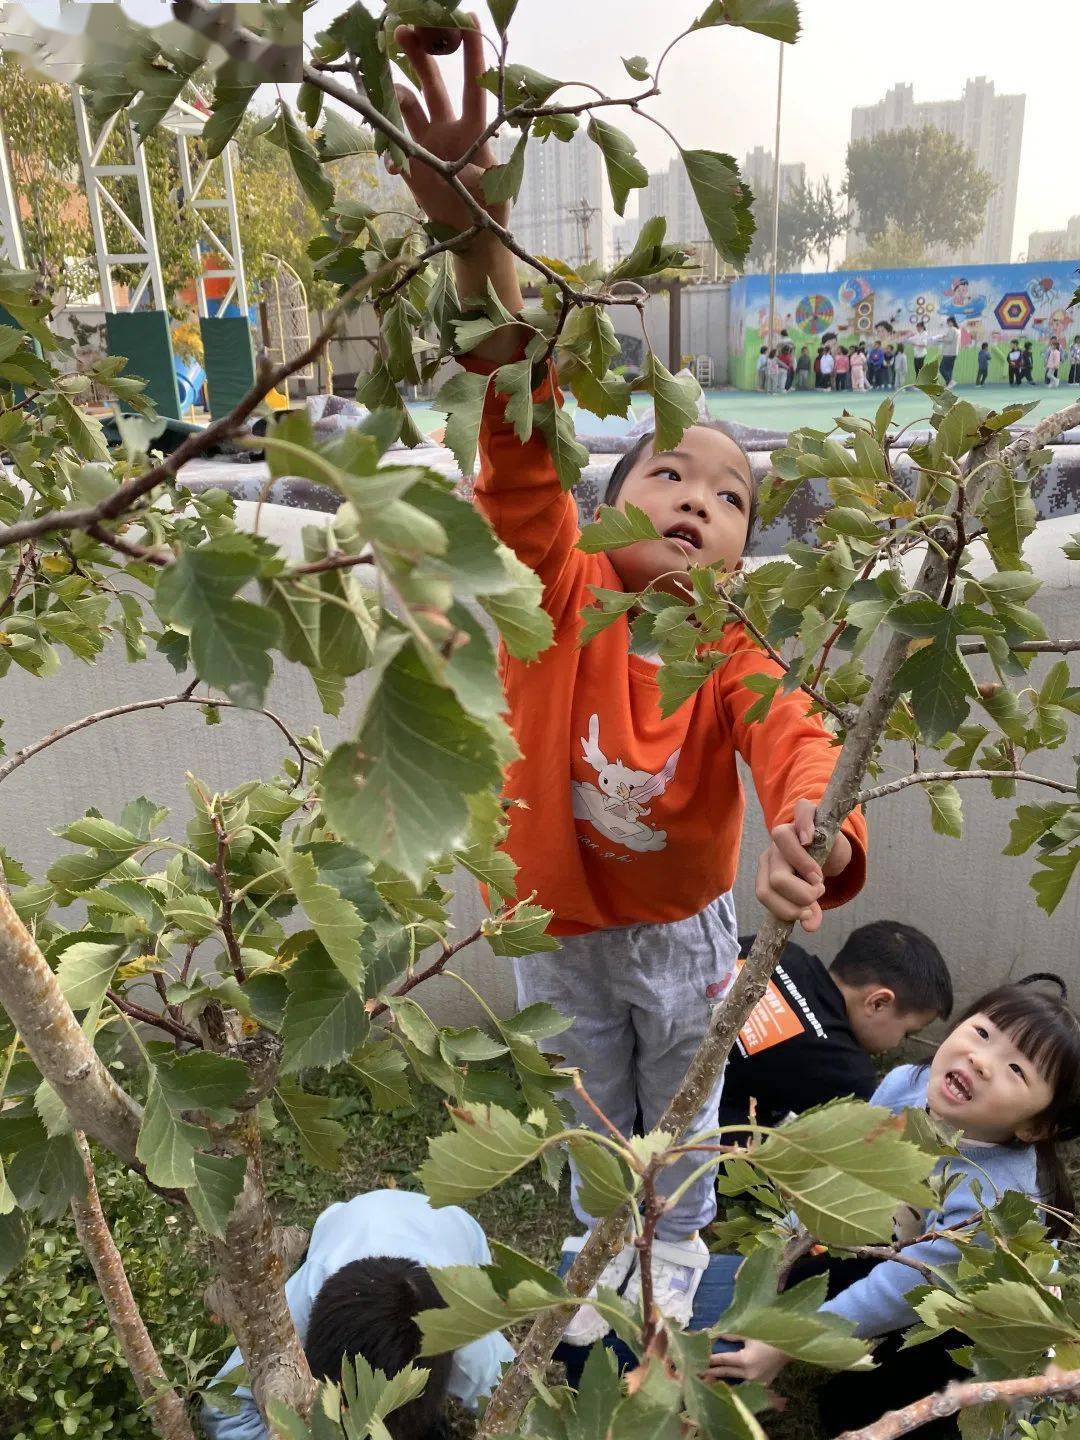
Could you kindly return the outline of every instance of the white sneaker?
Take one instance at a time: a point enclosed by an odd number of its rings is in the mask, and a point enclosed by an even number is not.
[[[653,1300],[660,1313],[686,1327],[692,1318],[694,1297],[710,1259],[708,1248],[699,1235],[693,1239],[678,1243],[655,1241],[652,1248]],[[623,1297],[632,1304],[641,1305],[640,1269],[631,1276]]]
[[[593,1305],[583,1304],[578,1307],[563,1333],[562,1339],[568,1344],[576,1346],[589,1346],[602,1339],[611,1328],[610,1322]],[[601,1287],[619,1291],[626,1282],[634,1267],[638,1255],[633,1245],[626,1245],[605,1267],[589,1294],[594,1297]],[[576,1251],[580,1249],[586,1237],[571,1239],[564,1243],[564,1250]]]

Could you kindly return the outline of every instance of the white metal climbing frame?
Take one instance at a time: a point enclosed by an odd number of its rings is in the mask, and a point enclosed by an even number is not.
[[[198,224],[201,238],[209,244],[219,263],[214,268],[204,269],[200,252],[196,245],[196,291],[199,316],[209,316],[206,287],[207,279],[225,279],[230,282],[220,301],[219,313],[231,302],[235,302],[243,315],[247,313],[249,302],[239,229],[233,163],[235,146],[230,142],[216,159],[204,161],[193,174],[186,129],[176,129],[182,187],[181,204],[193,208]],[[209,189],[220,189],[220,195],[208,195]],[[220,185],[212,183],[216,173]],[[223,236],[227,228],[228,242]]]

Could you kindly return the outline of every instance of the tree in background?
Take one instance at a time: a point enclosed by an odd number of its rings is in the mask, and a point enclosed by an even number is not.
[[[841,261],[838,268],[844,270],[857,270],[877,268],[915,267],[928,263],[927,248],[921,236],[890,221],[883,232],[867,244],[865,248]]]
[[[847,173],[844,192],[855,208],[858,233],[872,243],[885,232],[891,223],[920,238],[927,248],[940,245],[955,249],[973,241],[981,229],[985,208],[995,188],[991,176],[978,168],[974,153],[955,138],[931,126],[887,132],[872,139],[852,142],[847,151]]]
[[[803,182],[780,200],[777,269],[784,271],[797,269],[814,254],[824,252],[829,269],[831,244],[846,232],[848,221],[847,210],[835,195],[828,177],[824,177],[816,184]],[[771,259],[774,197],[770,188],[754,197],[753,212],[757,227],[748,258],[747,270],[762,272],[770,269]]]

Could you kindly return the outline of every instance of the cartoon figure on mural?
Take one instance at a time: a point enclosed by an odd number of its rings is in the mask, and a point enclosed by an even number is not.
[[[666,848],[666,831],[655,829],[645,823],[643,818],[652,812],[647,802],[663,794],[674,776],[681,749],[676,749],[658,774],[631,769],[618,760],[610,763],[600,747],[598,714],[590,717],[588,738],[581,741],[584,758],[598,774],[598,785],[583,781],[572,781],[573,813],[575,818],[588,822],[606,838],[637,852],[657,851]]]
[[[953,279],[943,293],[943,299],[938,310],[947,317],[951,315],[958,320],[974,320],[982,315],[988,303],[986,293],[972,294],[971,283],[967,278],[959,277]]]

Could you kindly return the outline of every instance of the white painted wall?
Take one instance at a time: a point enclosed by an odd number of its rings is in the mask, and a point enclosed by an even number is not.
[[[1080,885],[1073,886],[1053,918],[1038,909],[1027,883],[1031,859],[1001,857],[1013,804],[993,800],[982,784],[972,783],[965,788],[966,836],[962,843],[930,833],[925,799],[914,789],[879,802],[871,817],[871,874],[864,893],[845,910],[832,913],[810,947],[829,959],[853,926],[877,918],[896,918],[922,927],[939,943],[951,964],[959,998],[969,998],[1004,977],[1046,968],[1062,970],[1080,997]],[[186,818],[185,772],[191,770],[216,790],[276,771],[284,751],[278,731],[264,718],[222,711],[222,724],[208,728],[195,708],[179,706],[102,723],[65,740],[13,773],[0,787],[0,841],[38,876],[64,846],[48,832],[94,805],[115,819],[123,800],[144,792]],[[62,724],[125,701],[178,692],[182,683],[161,658],[128,666],[115,645],[95,667],[66,658],[58,675],[44,682],[12,670],[2,683],[2,736],[9,753]],[[1042,522],[1030,545],[1029,558],[1046,583],[1034,602],[1053,635],[1080,633],[1080,567],[1062,558],[1060,545],[1077,523],[1073,517]],[[323,715],[306,671],[284,663],[274,678],[268,704],[300,733],[318,724],[328,742],[343,732],[361,704],[361,686],[352,686],[341,723]],[[478,945],[462,962],[463,971],[500,1011],[513,1008],[510,965]],[[735,893],[741,929],[755,929],[760,913],[753,895],[754,863],[766,842],[753,798]],[[298,554],[300,525],[326,521],[315,514],[265,505],[260,529],[293,554]],[[1075,755],[1080,749],[1080,724],[1075,724],[1066,745],[1037,760],[1040,772],[1064,778],[1075,776]],[[424,992],[443,1018],[458,1023],[469,1011],[453,982],[436,982]],[[463,877],[455,912],[460,934],[473,927],[481,910],[472,882]],[[909,758],[899,751],[889,757],[899,774]],[[240,505],[241,523],[249,524],[254,506]],[[1032,671],[1036,681],[1047,666],[1041,660]]]

